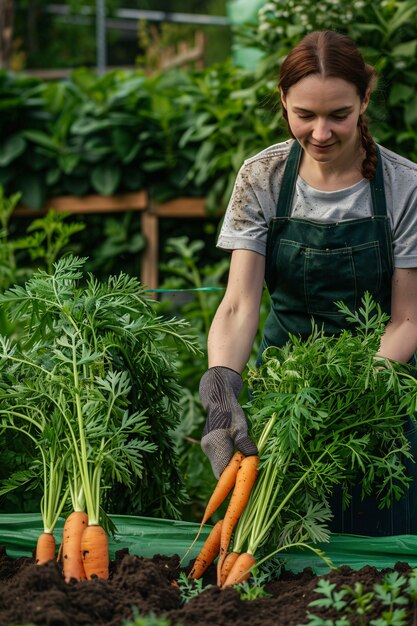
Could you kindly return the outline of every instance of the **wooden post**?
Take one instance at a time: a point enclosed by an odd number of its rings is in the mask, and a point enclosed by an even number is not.
[[[141,218],[142,232],[146,242],[146,246],[142,258],[142,262],[141,283],[151,289],[157,289],[159,282],[158,268],[159,260],[159,217],[182,218],[191,218],[206,217],[207,215],[205,208],[205,199],[201,198],[193,198],[181,197],[162,203],[150,203],[148,209],[142,212]]]
[[[142,260],[141,281],[144,286],[155,290],[158,286],[158,269],[159,247],[159,234],[158,215],[151,210],[142,212],[141,218],[141,228],[142,234],[145,240],[145,249],[142,256]],[[155,293],[155,300],[157,298]]]
[[[13,32],[13,17],[14,13],[13,0],[0,0],[0,69],[10,69],[10,63],[12,54]]]

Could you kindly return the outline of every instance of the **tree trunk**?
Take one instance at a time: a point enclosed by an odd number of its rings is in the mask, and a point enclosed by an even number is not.
[[[7,69],[10,67],[10,63],[12,51],[13,31],[13,0],[0,0],[0,69]]]

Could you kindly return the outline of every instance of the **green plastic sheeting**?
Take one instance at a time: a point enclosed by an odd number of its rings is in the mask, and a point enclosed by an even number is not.
[[[129,516],[110,516],[117,529],[115,536],[109,539],[110,558],[113,558],[117,550],[127,548],[131,554],[151,558],[154,554],[171,555],[177,554],[182,558],[186,553],[197,533],[198,523]],[[380,569],[394,566],[399,560],[417,568],[417,536],[409,535],[376,538],[350,535],[333,535],[329,543],[320,544],[316,546],[325,552],[335,566],[348,565],[354,569],[359,569],[368,564]],[[12,557],[31,556],[36,545],[37,538],[42,529],[41,517],[37,514],[16,514],[12,515],[0,515],[0,543],[6,547],[7,554]],[[329,568],[323,560],[308,550],[298,551],[293,550],[282,553],[286,569],[296,573],[307,567],[312,568],[314,572],[320,575],[328,572]],[[185,565],[196,556],[211,527],[207,526],[182,564]],[[58,545],[61,539],[64,520],[59,520],[54,533]]]
[[[182,557],[188,549],[197,533],[198,524],[189,522],[142,517],[113,515],[109,517],[117,529],[115,535],[109,537],[109,550],[111,559],[119,549],[128,548],[130,553],[146,557],[151,557],[156,554],[178,554]],[[0,515],[0,543],[6,547],[7,554],[12,557],[25,556],[31,556],[36,544],[38,536],[43,528],[40,514],[11,514],[9,515]],[[190,552],[187,560],[194,559],[211,528],[207,526],[201,534],[201,538]],[[54,535],[58,545],[61,541],[64,519],[60,519],[55,528]]]
[[[337,567],[343,565],[347,565],[356,570],[368,565],[381,569],[392,567],[398,562],[408,563],[411,567],[417,567],[417,535],[406,535],[386,537],[369,537],[353,535],[342,535],[334,534],[329,543],[316,544],[315,547],[320,548],[333,563]],[[330,571],[324,560],[312,553],[305,551],[289,551],[282,554],[286,561],[286,569],[296,573],[310,566],[319,576]]]

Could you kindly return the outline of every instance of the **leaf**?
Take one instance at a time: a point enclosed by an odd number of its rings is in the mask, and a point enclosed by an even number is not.
[[[80,155],[76,154],[67,153],[59,155],[58,161],[60,169],[66,174],[71,174],[75,169],[78,165],[80,161]]]
[[[0,486],[0,496],[2,496],[26,485],[34,480],[34,474],[32,470],[18,470],[12,473],[6,480],[1,481]]]
[[[81,136],[95,133],[96,132],[101,132],[106,129],[111,128],[111,123],[109,119],[102,119],[102,120],[79,116],[81,117],[73,123],[70,131],[76,135],[81,135]]]
[[[56,141],[51,135],[41,131],[35,130],[26,130],[24,133],[24,137],[25,137],[34,143],[47,149],[54,153],[58,152],[58,146]]]
[[[405,110],[404,120],[407,126],[413,127],[417,120],[417,113],[416,109],[417,103],[417,95],[414,93],[414,97],[408,101],[407,106]]]
[[[417,39],[414,40],[403,42],[397,45],[393,48],[392,53],[394,57],[406,57],[411,59],[415,59],[417,51]]]
[[[22,204],[23,204],[30,208],[39,209],[44,205],[47,195],[46,185],[40,175],[36,175],[29,171],[27,171],[21,177],[19,181],[19,188],[22,194]]]
[[[129,130],[124,128],[117,127],[112,130],[112,142],[115,152],[124,163],[130,163],[137,154],[141,147],[135,133],[133,133]]]
[[[0,167],[4,167],[8,165],[12,162],[25,151],[26,147],[26,142],[24,138],[21,134],[15,134],[10,136],[0,144]]]
[[[121,177],[121,171],[120,166],[107,164],[95,166],[91,173],[91,182],[93,187],[98,193],[108,196],[114,194],[119,184]]]

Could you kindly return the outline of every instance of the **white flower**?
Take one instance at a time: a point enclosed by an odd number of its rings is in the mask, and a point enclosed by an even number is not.
[[[260,10],[260,12],[266,12],[271,11],[273,12],[277,10],[277,3],[269,2],[262,6],[262,7]]]
[[[262,23],[258,26],[258,32],[262,33],[269,30],[270,28],[270,24],[266,22]]]

